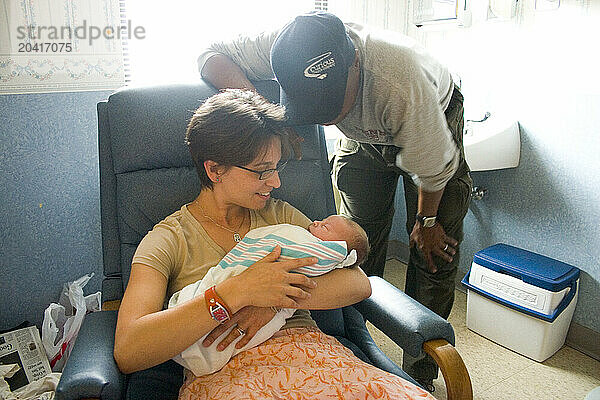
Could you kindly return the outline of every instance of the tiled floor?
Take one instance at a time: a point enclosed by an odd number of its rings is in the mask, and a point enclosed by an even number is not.
[[[536,362],[500,346],[469,330],[465,325],[466,309],[466,294],[457,290],[455,304],[449,319],[455,330],[456,338],[456,347],[469,370],[474,392],[474,400],[492,400],[517,399],[521,400],[542,399],[581,400],[593,389],[600,385],[600,361],[595,360],[567,346],[564,347],[543,363]],[[376,341],[393,360],[401,365],[402,351],[386,336],[369,324],[369,329]],[[385,278],[399,288],[404,288],[405,265],[395,260],[389,260],[386,265]],[[435,398],[446,399],[446,392],[442,377],[433,382],[436,387]]]

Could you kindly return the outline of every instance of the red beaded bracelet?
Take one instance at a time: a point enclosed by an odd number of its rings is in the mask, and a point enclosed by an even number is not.
[[[213,286],[206,290],[204,295],[206,304],[209,312],[212,318],[220,324],[221,324],[230,319],[231,312],[230,311],[223,300],[219,297],[215,290],[215,286]]]

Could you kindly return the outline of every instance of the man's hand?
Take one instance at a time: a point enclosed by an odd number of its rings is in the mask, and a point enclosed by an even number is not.
[[[428,229],[424,227],[417,221],[414,226],[410,238],[410,247],[416,246],[422,253],[430,272],[435,273],[438,269],[433,260],[433,255],[437,255],[442,258],[447,262],[451,262],[456,252],[454,247],[459,244],[455,239],[446,235],[442,226],[438,223]]]
[[[235,347],[239,349],[246,345],[255,334],[274,317],[275,313],[274,309],[252,306],[248,306],[241,309],[232,316],[231,319],[213,329],[207,336],[202,343],[204,347],[209,347],[218,338],[231,327],[235,325],[244,332],[243,337],[237,342]],[[217,346],[217,351],[222,351],[226,348],[242,334],[235,327]]]

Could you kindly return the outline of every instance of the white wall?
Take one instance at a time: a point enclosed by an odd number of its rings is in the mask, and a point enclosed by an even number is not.
[[[543,254],[577,266],[582,270],[580,297],[574,321],[600,333],[600,314],[597,307],[600,297],[600,154],[600,53],[597,48],[600,35],[600,0],[562,0],[559,9],[552,11],[535,11],[535,0],[520,0],[517,17],[503,21],[485,21],[488,1],[469,0],[474,6],[472,27],[425,26],[419,29],[406,24],[406,31],[414,35],[435,55],[461,76],[467,117],[477,119],[487,111],[520,121],[522,142],[520,167],[513,169],[473,173],[474,183],[488,188],[489,192],[483,200],[473,202],[465,221],[465,234],[459,276],[465,275],[475,252],[495,243],[503,242]],[[395,224],[391,238],[407,242],[404,224],[403,198],[400,191],[397,197]],[[380,16],[370,20],[381,28],[385,18]],[[376,0],[384,11],[390,1]],[[395,21],[387,25],[404,26],[402,22]]]
[[[472,253],[490,244],[504,242],[544,254],[572,264],[583,269],[580,298],[574,320],[582,325],[600,332],[600,316],[597,311],[600,283],[600,176],[600,78],[600,54],[597,49],[600,32],[600,2],[563,1],[559,9],[552,11],[534,10],[535,0],[526,0],[521,3],[518,16],[508,21],[476,23],[470,28],[424,34],[426,47],[462,76],[467,117],[478,117],[488,110],[520,121],[522,138],[521,164],[517,169],[473,174],[474,182],[490,189],[487,198],[473,204],[465,222],[465,239],[462,268],[466,271]]]

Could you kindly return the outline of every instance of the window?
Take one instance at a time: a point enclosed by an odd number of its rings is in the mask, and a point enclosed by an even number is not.
[[[125,18],[135,26],[144,27],[145,35],[143,39],[133,39],[125,43],[125,60],[128,80],[135,84],[151,84],[173,82],[197,81],[199,77],[196,60],[201,50],[213,42],[235,37],[240,34],[256,34],[266,30],[278,28],[294,16],[314,9],[316,4],[315,0],[304,0],[286,1],[268,0],[192,1],[177,0],[169,2],[149,3],[143,0],[124,0]],[[326,6],[327,1],[317,1],[321,7]],[[160,4],[165,6],[154,6]]]
[[[416,0],[413,4],[413,23],[416,25],[423,25],[421,24],[457,19],[457,0]]]

